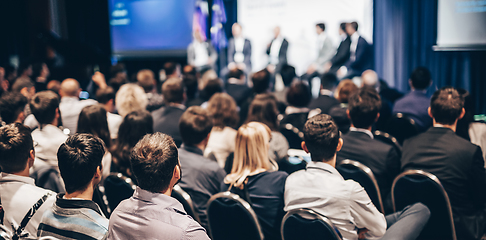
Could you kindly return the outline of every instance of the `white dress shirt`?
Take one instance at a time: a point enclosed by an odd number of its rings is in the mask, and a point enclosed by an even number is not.
[[[356,32],[352,34],[350,38],[351,42],[350,47],[350,57],[353,62],[356,58],[356,51],[358,43],[358,42],[360,36],[358,32]]]
[[[209,55],[207,47],[205,43],[206,42],[201,42],[195,41],[193,42],[194,48],[195,58],[194,65],[197,67],[201,67],[207,65],[209,60]]]
[[[307,165],[307,169],[298,171],[290,175],[286,181],[284,197],[285,205],[284,210],[288,211],[301,208],[309,208],[327,217],[340,232],[344,240],[354,239],[358,239],[357,230],[364,227],[370,231],[366,234],[368,238],[378,238],[384,235],[387,227],[384,215],[379,212],[373,204],[363,187],[353,180],[345,180],[333,166],[323,162],[311,162]]]
[[[34,142],[35,150],[35,158],[41,160],[57,168],[58,164],[57,157],[57,152],[61,144],[65,142],[68,136],[64,134],[62,130],[55,126],[50,124],[48,124],[40,128],[35,129],[32,133],[32,137]]]
[[[79,115],[83,108],[87,106],[93,105],[99,103],[92,99],[81,100],[77,97],[62,97],[60,103],[59,108],[62,119],[62,123],[63,127],[70,130],[70,136],[77,132],[77,124]]]
[[[239,63],[243,63],[244,61],[244,56],[243,51],[244,49],[245,39],[241,37],[239,37],[234,39],[235,48],[234,61],[234,62]]]
[[[123,120],[123,116],[122,118],[120,115],[107,112],[107,120],[108,126],[110,133],[111,139],[116,139],[118,135],[119,126],[120,126]]]
[[[270,55],[270,64],[277,65],[279,62],[279,54],[281,46],[283,42],[283,38],[282,36],[278,36],[276,39],[275,38],[271,44],[270,51],[269,57]]]
[[[29,237],[37,237],[37,229],[41,220],[43,213],[47,210],[51,208],[56,199],[56,195],[54,192],[37,187],[34,183],[34,179],[31,178],[2,172],[0,175],[0,195],[2,206],[5,212],[4,219],[4,225],[10,230],[12,230],[12,225],[17,229],[26,214],[40,198],[49,192],[52,194],[37,211],[27,225],[25,229],[25,232],[29,233]]]

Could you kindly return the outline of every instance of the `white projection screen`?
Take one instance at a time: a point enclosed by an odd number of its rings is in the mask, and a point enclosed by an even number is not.
[[[354,21],[358,22],[360,34],[370,43],[372,42],[373,30],[373,0],[238,0],[238,21],[243,27],[243,33],[246,38],[250,39],[252,46],[252,70],[257,71],[262,69],[267,65],[268,61],[266,53],[266,48],[273,37],[273,30],[275,26],[280,26],[282,34],[289,42],[288,57],[289,64],[294,66],[298,75],[305,73],[308,66],[317,56],[317,39],[315,24],[322,22],[326,24],[326,32],[331,39],[336,48],[340,42],[338,31],[340,22],[349,22]]]

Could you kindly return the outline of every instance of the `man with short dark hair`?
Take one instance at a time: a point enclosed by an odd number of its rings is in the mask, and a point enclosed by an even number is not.
[[[344,65],[347,70],[346,76],[342,78],[352,78],[360,75],[364,71],[371,68],[373,64],[372,59],[373,55],[372,50],[369,43],[359,34],[358,29],[358,23],[356,22],[346,23],[346,31],[350,38],[350,57]]]
[[[375,176],[379,186],[381,195],[384,200],[386,213],[392,209],[389,201],[387,201],[391,188],[394,179],[398,174],[400,170],[400,157],[395,148],[391,145],[375,139],[371,131],[373,125],[380,116],[381,100],[379,95],[374,88],[364,87],[350,97],[348,105],[347,114],[351,121],[350,131],[343,136],[344,144],[342,149],[337,154],[338,163],[345,159],[355,160],[370,168]]]
[[[335,99],[333,95],[333,91],[335,87],[338,82],[336,75],[328,72],[322,75],[321,78],[320,94],[317,99],[313,99],[309,105],[309,109],[314,109],[319,108],[321,113],[328,114],[331,108],[338,106],[339,102]]]
[[[286,211],[303,208],[311,209],[327,217],[337,229],[345,240],[352,239],[376,238],[387,239],[415,239],[429,219],[430,213],[427,207],[420,203],[409,206],[400,212],[385,216],[376,209],[363,187],[353,180],[345,180],[335,168],[336,162],[336,152],[342,148],[343,144],[338,128],[329,115],[321,114],[310,118],[306,123],[304,129],[304,142],[302,142],[302,148],[311,155],[312,162],[308,163],[306,169],[298,171],[290,175],[286,180],[284,198]]]
[[[464,116],[464,100],[457,90],[451,87],[444,87],[433,94],[428,111],[433,120],[433,126],[423,133],[408,139],[403,143],[402,170],[419,169],[429,172],[438,177],[448,195],[452,208],[456,232],[458,239],[480,239],[484,233],[486,224],[486,176],[481,148],[460,137],[455,133],[458,120]]]
[[[110,133],[111,139],[116,139],[118,135],[119,126],[120,126],[124,118],[117,114],[113,113],[115,109],[114,98],[115,100],[115,92],[113,88],[111,87],[104,87],[106,88],[101,88],[97,90],[96,95],[96,97],[98,101],[103,107],[107,112],[107,120]]]
[[[233,97],[239,107],[245,100],[246,100],[251,93],[251,89],[248,86],[245,79],[246,79],[245,73],[240,69],[237,68],[230,70],[228,76],[228,80],[225,86],[226,91],[229,95]]]
[[[16,232],[24,218],[28,213],[40,199],[46,196],[43,203],[25,226],[23,233],[29,234],[26,237],[35,237],[43,213],[51,207],[55,200],[55,193],[51,191],[37,187],[34,180],[29,177],[29,170],[33,165],[35,161],[35,153],[32,139],[29,128],[19,123],[12,123],[0,128],[0,165],[2,169],[0,176],[0,195],[1,203],[4,213],[3,219],[0,219],[6,228]]]
[[[96,104],[98,104],[98,102],[92,99],[80,100],[79,97],[81,90],[79,82],[75,79],[69,78],[62,81],[61,88],[59,92],[61,99],[59,106],[59,110],[61,114],[63,127],[69,129],[69,135],[76,133],[77,128],[77,124],[79,115],[84,107]]]
[[[428,88],[432,83],[432,79],[430,71],[424,67],[417,67],[412,73],[409,80],[409,84],[411,88],[411,92],[407,94],[403,97],[395,102],[393,109],[393,113],[402,113],[414,120],[420,131],[424,131],[428,129],[432,124],[432,119],[429,115],[427,110],[429,105],[430,99],[426,93]]]
[[[57,199],[51,210],[45,212],[37,232],[37,237],[54,237],[58,239],[103,239],[107,233],[108,227],[108,221],[97,204],[92,201],[93,193],[96,186],[101,180],[102,176],[102,159],[105,152],[102,140],[90,134],[76,134],[71,136],[60,146],[57,154],[59,163],[60,172],[65,184],[66,193],[58,194]]]
[[[137,80],[138,84],[142,87],[147,95],[148,101],[147,110],[151,112],[163,106],[163,102],[164,100],[162,95],[158,94],[156,89],[157,85],[153,71],[149,69],[141,69],[137,74]]]
[[[209,239],[204,229],[185,212],[182,204],[170,196],[174,186],[181,178],[181,168],[179,164],[178,153],[177,147],[170,136],[160,133],[153,134],[144,136],[136,145],[133,150],[130,158],[131,168],[133,174],[137,181],[138,185],[132,197],[120,203],[111,215],[107,239],[111,240],[126,239],[157,239],[178,240],[201,239]]]
[[[0,115],[1,119],[5,124],[9,124],[15,122],[23,123],[26,117],[24,111],[28,101],[26,97],[19,93],[15,93],[7,93],[3,95],[0,99]]]
[[[202,225],[207,229],[208,225],[206,213],[206,206],[210,197],[220,191],[220,187],[226,174],[224,170],[219,166],[217,162],[208,159],[203,156],[204,151],[207,145],[213,124],[212,119],[206,110],[198,106],[192,106],[187,109],[181,117],[179,125],[179,129],[183,140],[183,144],[179,150],[179,156],[182,172],[184,172],[185,178],[181,180],[180,185],[192,198],[195,206],[195,210],[199,217]]]
[[[182,139],[178,128],[179,124],[179,120],[184,112],[185,108],[184,104],[185,98],[185,91],[182,79],[176,78],[171,78],[164,82],[162,89],[162,93],[164,97],[165,106],[159,109],[152,112],[152,114],[154,121],[154,131],[164,133],[170,135],[174,140],[179,147],[182,142]]]

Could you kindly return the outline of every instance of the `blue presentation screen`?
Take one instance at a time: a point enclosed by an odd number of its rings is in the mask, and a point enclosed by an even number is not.
[[[109,15],[111,36],[112,50],[114,56],[118,58],[129,57],[162,56],[180,56],[186,54],[186,49],[192,40],[192,28],[195,0],[109,0]]]

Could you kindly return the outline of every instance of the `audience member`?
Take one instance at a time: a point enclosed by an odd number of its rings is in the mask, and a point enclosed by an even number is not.
[[[404,97],[396,101],[393,108],[393,113],[402,113],[414,120],[416,124],[420,131],[424,131],[428,129],[432,124],[432,119],[429,115],[427,110],[429,105],[430,99],[426,93],[427,89],[432,83],[432,79],[430,71],[424,67],[417,67],[412,73],[409,82],[412,91],[404,96]]]
[[[58,194],[55,202],[51,210],[45,211],[38,229],[37,236],[41,238],[49,237],[59,239],[104,239],[108,229],[108,221],[103,214],[100,208],[92,199],[95,187],[102,180],[102,159],[105,152],[102,139],[89,134],[76,134],[69,137],[61,146],[57,154],[59,163],[59,167],[61,175],[66,187],[66,193]]]
[[[218,78],[213,78],[215,79],[210,79],[205,82],[201,82],[202,86],[202,88],[200,92],[200,97],[202,101],[201,107],[206,108],[207,106],[207,101],[216,93],[220,93],[224,91],[224,84],[222,80]]]
[[[303,208],[310,209],[327,217],[340,233],[345,240],[352,239],[378,238],[385,239],[416,239],[429,219],[430,211],[425,205],[418,203],[407,207],[400,212],[385,216],[377,210],[363,187],[353,180],[345,180],[335,168],[336,164],[336,153],[344,146],[337,127],[330,116],[322,114],[310,118],[306,123],[304,130],[304,142],[302,142],[302,148],[311,155],[312,162],[308,163],[306,169],[291,174],[287,179],[285,186],[285,211]]]
[[[182,80],[183,78],[183,83],[186,89],[186,99],[187,97],[186,104],[185,102],[186,107],[198,105],[198,102],[200,106],[198,91],[198,80],[196,76],[191,74],[184,74]]]
[[[264,124],[256,122],[249,122],[239,128],[236,138],[236,146],[233,165],[230,173],[225,177],[224,182],[221,187],[221,191],[234,189],[247,192],[249,197],[246,201],[251,202],[252,207],[257,216],[266,240],[274,240],[281,239],[280,230],[281,221],[285,213],[283,210],[283,197],[285,182],[288,174],[280,171],[273,171],[277,168],[275,162],[268,158],[269,142],[272,137],[270,129]]]
[[[280,119],[280,125],[283,126],[289,123],[293,126],[302,131],[304,125],[307,120],[310,110],[307,106],[311,100],[310,90],[307,84],[301,81],[293,83],[288,90],[287,94],[287,101],[289,105],[285,111],[285,115],[281,121]]]
[[[147,110],[149,111],[153,111],[163,106],[163,96],[157,93],[157,83],[155,79],[153,71],[152,71],[148,69],[141,69],[137,74],[137,80],[138,84],[142,87],[147,95],[148,102],[147,106]]]
[[[198,106],[192,106],[187,109],[181,117],[179,125],[179,129],[182,137],[183,143],[179,151],[179,158],[181,170],[185,177],[181,180],[179,184],[192,198],[196,213],[199,217],[202,226],[208,229],[208,222],[206,212],[207,203],[211,196],[219,192],[221,183],[222,183],[226,173],[215,161],[210,160],[203,156],[206,146],[207,146],[213,124],[213,120],[205,109]]]
[[[179,120],[185,110],[185,106],[183,104],[185,100],[185,92],[183,83],[181,79],[177,78],[172,78],[163,83],[162,89],[163,97],[164,95],[165,106],[151,113],[154,121],[153,128],[155,132],[161,132],[167,134],[172,137],[178,146],[181,146],[182,140],[179,129]]]
[[[47,87],[47,81],[50,74],[49,68],[48,67],[46,63],[42,62],[37,62],[32,65],[32,79],[35,83],[35,85],[36,91],[40,91],[47,90],[46,85]]]
[[[392,105],[391,101],[385,98],[381,95],[381,84],[379,80],[379,78],[376,72],[372,70],[366,70],[361,74],[362,86],[360,87],[365,87],[374,88],[380,96],[381,100],[381,104],[380,113],[379,117],[375,124],[375,128],[381,130],[379,129],[384,129],[387,125],[392,115]]]
[[[99,88],[96,94],[96,97],[99,103],[103,106],[107,113],[107,120],[111,138],[116,139],[118,135],[118,133],[119,127],[124,118],[117,114],[113,113],[115,110],[115,105],[114,101],[116,96],[114,91],[112,87],[108,87],[104,88]]]
[[[347,115],[348,101],[350,96],[357,92],[358,88],[353,81],[348,79],[343,79],[345,80],[340,81],[335,91],[334,96],[340,104],[331,108],[329,111],[329,114],[333,119],[339,128],[340,131],[344,134],[348,132],[351,124],[351,122]]]
[[[309,109],[320,109],[320,113],[328,114],[331,108],[339,105],[339,103],[333,96],[333,91],[338,81],[336,75],[332,73],[326,73],[321,76],[321,81],[320,94],[317,98],[312,100],[309,105]]]
[[[110,149],[112,145],[112,142],[108,125],[107,118],[107,111],[99,104],[84,107],[79,116],[77,129],[77,133],[85,133],[94,135],[102,140],[105,148],[105,150]],[[102,162],[103,166],[102,174],[104,180],[111,172],[111,166],[112,156],[109,151],[105,151]]]
[[[346,31],[346,23],[342,22],[344,23],[341,23],[338,30],[340,38],[340,43],[336,52],[336,53],[331,59],[329,63],[325,68],[329,68],[329,72],[336,74],[339,68],[345,64],[348,60],[350,56],[350,48],[351,40],[349,36]]]
[[[207,110],[213,120],[213,126],[204,155],[209,158],[211,153],[217,161],[220,167],[225,167],[225,163],[229,155],[235,151],[236,127],[238,123],[238,115],[236,103],[232,97],[225,93],[217,93],[209,100]]]
[[[27,77],[20,77],[16,79],[12,86],[11,91],[14,92],[20,93],[26,97],[28,99],[30,99],[36,92],[35,86],[33,82]]]
[[[169,240],[188,239],[209,239],[204,229],[185,212],[182,204],[170,196],[174,186],[181,178],[181,168],[179,163],[177,147],[170,136],[160,133],[156,133],[151,135],[147,135],[141,140],[137,144],[133,150],[130,159],[133,173],[138,183],[138,185],[132,197],[121,202],[111,215],[107,240],[123,239],[165,239]]]
[[[423,133],[406,140],[403,145],[402,170],[419,169],[429,172],[437,176],[448,195],[452,208],[454,223],[458,239],[480,239],[484,234],[486,223],[486,213],[485,209],[486,197],[486,179],[483,156],[480,147],[460,137],[455,134],[457,123],[465,114],[463,97],[453,87],[444,87],[434,93],[431,99],[428,111],[433,121],[433,126]]]
[[[125,66],[123,63],[118,63],[110,67],[110,75],[111,77],[108,82],[108,85],[112,87],[117,93],[120,88],[120,87],[129,82]]]
[[[117,111],[120,116],[125,117],[129,113],[134,111],[138,111],[145,110],[147,106],[148,102],[147,96],[144,91],[143,88],[136,84],[130,83],[131,84],[126,84],[120,87],[119,91],[116,94],[115,99],[115,103]]]
[[[5,124],[9,124],[14,122],[23,123],[26,117],[24,111],[28,101],[26,97],[19,93],[15,93],[7,93],[1,96],[0,101],[0,115],[1,119]]]
[[[275,81],[274,91],[273,93],[278,101],[281,102],[286,102],[286,94],[290,86],[294,81],[298,81],[299,80],[297,76],[295,71],[295,67],[291,66],[292,65],[285,64],[282,68],[280,73],[281,74],[276,76]]]
[[[131,112],[126,115],[121,124],[118,133],[118,137],[115,141],[112,150],[114,170],[123,174],[128,177],[132,177],[129,159],[131,151],[136,144],[144,135],[153,133],[153,119],[151,114],[145,110]]]
[[[245,79],[246,79],[244,71],[240,69],[235,68],[237,69],[230,70],[228,76],[228,80],[225,86],[225,89],[228,94],[232,97],[233,97],[237,104],[239,106],[246,100],[251,93],[251,89],[248,86]]]
[[[266,93],[269,91],[270,85],[270,81],[271,75],[269,71],[265,69],[262,70],[254,73],[253,73],[251,77],[252,85],[252,91],[251,93],[246,100],[244,100],[240,106],[240,123],[239,125],[243,124],[246,120],[247,119],[249,107],[254,98],[257,94]]]
[[[46,210],[50,209],[55,200],[55,193],[35,186],[34,179],[29,177],[29,170],[34,164],[35,154],[33,141],[30,133],[30,129],[20,123],[12,123],[0,128],[0,165],[2,169],[0,176],[0,195],[2,210],[2,222],[5,227],[13,232],[19,231],[25,238],[34,238],[37,234],[37,230],[43,214]],[[24,223],[26,215],[35,205],[39,206],[31,218]]]
[[[381,99],[377,92],[372,88],[364,87],[350,97],[347,114],[351,121],[350,131],[342,137],[344,144],[341,149],[337,154],[337,162],[339,163],[346,158],[360,162],[371,169],[379,185],[381,195],[387,212],[391,209],[391,205],[388,201],[393,181],[400,171],[400,157],[396,149],[391,145],[375,139],[373,133],[371,132],[373,123],[379,118],[379,112],[381,105]]]
[[[18,72],[19,78],[26,78],[30,79],[33,73],[32,62],[31,60],[21,60],[17,72]]]
[[[271,131],[271,139],[269,143],[269,151],[268,156],[273,160],[277,162],[287,158],[287,152],[289,148],[288,142],[284,136],[279,132],[277,103],[275,97],[270,94],[258,94],[254,99],[251,104],[249,108],[248,115],[246,122],[250,122],[254,121],[262,123],[266,125]]]
[[[77,125],[77,121],[80,113],[83,108],[87,106],[97,104],[96,100],[88,99],[84,100],[80,100],[79,97],[81,90],[79,83],[77,80],[70,78],[63,80],[62,82],[60,91],[61,101],[59,105],[59,108],[62,119],[62,127],[69,129],[71,135],[76,132]]]

